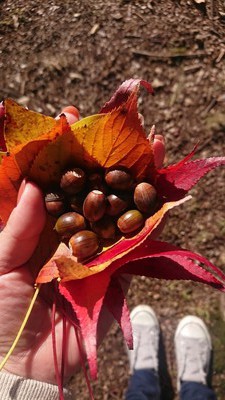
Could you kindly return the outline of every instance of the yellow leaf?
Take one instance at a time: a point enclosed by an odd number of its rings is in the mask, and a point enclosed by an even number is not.
[[[64,134],[68,131],[70,131],[70,128],[66,120],[66,117],[62,115],[59,120],[54,121],[54,125],[50,131],[27,143],[16,147],[13,152],[15,155],[15,159],[21,172],[22,176],[30,176],[30,170],[32,166],[35,159],[41,150],[49,143],[50,143],[60,136]],[[45,165],[45,162],[42,163]]]
[[[19,105],[11,99],[5,99],[4,104],[6,111],[6,122],[5,126],[4,133],[7,149],[10,153],[16,146],[24,144],[39,137],[40,136],[48,132],[55,126],[56,122],[53,118],[49,117],[43,115],[29,110]]]

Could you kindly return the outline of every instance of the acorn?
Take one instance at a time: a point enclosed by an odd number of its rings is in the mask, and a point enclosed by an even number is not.
[[[58,217],[65,212],[66,207],[65,204],[65,197],[62,192],[56,191],[58,192],[51,192],[46,194],[45,197],[45,202],[46,208],[49,214],[55,217]]]
[[[92,230],[101,238],[104,239],[111,239],[115,238],[116,230],[116,226],[113,220],[108,215],[104,215],[101,219],[95,222],[92,222],[91,225]]]
[[[81,260],[87,258],[88,258],[97,253],[99,246],[99,240],[97,236],[94,232],[86,230],[82,230],[71,237],[69,241],[69,246],[72,251],[73,255],[79,259],[77,260]]]
[[[127,196],[125,196],[117,194],[111,194],[107,196],[107,201],[106,214],[110,215],[111,216],[116,216],[123,212],[129,206],[131,202],[131,199]]]
[[[60,216],[57,221],[54,228],[60,236],[64,239],[71,237],[73,234],[86,228],[86,223],[85,219],[82,215],[75,212],[69,212]]]
[[[73,211],[77,212],[82,214],[83,212],[83,204],[85,197],[84,193],[82,192],[83,193],[78,193],[72,196],[70,196],[68,201],[69,201],[70,206]]]
[[[98,190],[92,190],[87,196],[84,201],[83,206],[83,213],[86,218],[91,222],[97,221],[97,220],[101,219],[105,212],[106,208],[106,198],[103,192],[102,192]]]
[[[147,213],[151,213],[155,208],[156,207],[157,195],[156,189],[150,184],[146,182],[140,182],[136,187],[134,191],[134,202],[138,209],[142,212]]]
[[[113,169],[115,170],[110,170],[106,172],[105,177],[105,182],[106,180],[107,185],[116,190],[130,190],[132,187],[133,183],[133,179],[130,174],[130,173],[122,169]]]
[[[91,174],[88,177],[88,186],[91,192],[93,190],[98,190],[103,192],[105,195],[108,191],[108,190],[107,186],[103,180],[103,177],[101,173],[96,172]]]
[[[86,175],[84,171],[80,168],[74,168],[64,173],[64,174],[61,179],[60,184],[61,189],[67,193],[72,195],[81,192],[84,187],[86,179]]]
[[[118,227],[122,233],[130,233],[135,231],[144,225],[144,218],[140,211],[136,210],[130,210],[125,213],[118,219],[117,224]]]

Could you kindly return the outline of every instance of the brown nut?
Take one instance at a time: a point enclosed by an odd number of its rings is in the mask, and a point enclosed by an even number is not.
[[[69,197],[68,201],[72,210],[74,211],[82,214],[83,212],[83,204],[85,197],[86,196],[82,193],[79,193]]]
[[[75,212],[70,212],[64,214],[59,217],[54,228],[57,232],[63,239],[71,237],[73,234],[77,232],[86,228],[86,224],[85,220],[83,216]]]
[[[143,212],[146,213],[150,213],[154,210],[156,206],[157,194],[156,189],[150,184],[146,182],[142,182],[137,185],[134,191],[134,202],[138,209]]]
[[[88,177],[88,186],[90,191],[94,190],[98,190],[103,192],[105,195],[108,191],[108,190],[107,186],[103,180],[103,177],[101,173],[96,172],[91,174]]]
[[[117,224],[118,227],[122,233],[130,233],[135,231],[144,225],[144,218],[142,214],[137,210],[129,210],[118,219]]]
[[[58,192],[50,192],[45,195],[45,202],[46,208],[49,214],[55,217],[58,217],[65,212],[66,207],[65,204],[65,197],[62,193]]]
[[[123,196],[114,194],[110,194],[112,195],[107,196],[107,201],[106,214],[110,215],[111,216],[116,216],[123,212],[129,206],[131,202],[131,199],[128,197]]]
[[[91,223],[91,227],[93,230],[100,238],[105,239],[111,239],[115,238],[116,230],[116,226],[113,220],[109,216],[105,215],[104,217],[99,220]]]
[[[83,213],[86,218],[90,221],[93,222],[98,220],[101,219],[105,212],[106,206],[106,198],[104,194],[100,191],[96,190],[92,190],[87,196],[84,201],[83,206]]]
[[[69,242],[69,246],[72,251],[73,255],[79,259],[77,260],[80,260],[85,259],[97,253],[99,246],[99,240],[97,236],[94,232],[86,230],[84,230],[77,233],[70,238]]]
[[[107,185],[116,190],[129,190],[131,189],[133,184],[133,180],[131,176],[127,171],[120,169],[116,169],[112,170],[109,170],[105,175],[105,180],[107,184]]]
[[[86,175],[84,171],[79,168],[75,168],[68,171],[63,175],[61,179],[60,184],[61,189],[67,193],[72,195],[73,194],[79,193],[84,187],[84,186],[86,179]]]

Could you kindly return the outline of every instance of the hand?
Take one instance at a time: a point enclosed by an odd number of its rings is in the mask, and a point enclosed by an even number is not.
[[[29,260],[38,243],[40,233],[44,227],[46,216],[42,193],[38,187],[32,183],[24,181],[21,186],[18,197],[18,205],[13,211],[4,230],[0,234],[0,289],[1,293],[0,300],[0,354],[3,358],[13,342],[23,320],[34,292],[34,284],[33,277],[29,270]],[[4,370],[17,375],[46,382],[56,383],[52,350],[51,321],[51,308],[40,295],[37,299],[33,310],[21,337],[14,351],[5,365]],[[65,366],[65,378],[69,378],[80,366],[79,353],[73,327],[68,324],[68,334],[67,338],[68,348],[73,350],[67,352]],[[154,143],[154,153],[156,165],[164,158],[165,152],[163,138],[156,135]],[[56,327],[57,347],[59,355],[62,347],[62,319],[58,314]],[[101,321],[100,335],[104,335],[105,327],[110,325],[111,319],[106,312]],[[67,114],[68,123],[73,123],[75,117]]]
[[[46,213],[42,193],[38,187],[32,183],[23,181],[18,196],[18,205],[13,211],[4,230],[0,234],[0,252],[1,256],[0,263],[0,322],[1,326],[0,335],[0,354],[2,359],[11,346],[23,320],[34,292],[34,283],[32,275],[29,270],[28,261],[37,245],[40,234],[45,224]],[[39,295],[34,308],[17,346],[4,367],[5,371],[29,378],[52,383],[56,383],[55,379],[54,364],[52,352],[51,323],[51,308]],[[79,364],[79,354],[73,328],[68,325],[68,346],[74,350],[67,354],[65,377],[69,378]],[[62,332],[62,319],[57,315],[56,333],[57,337],[57,348],[61,350]],[[64,109],[67,119],[70,124],[76,121],[77,117]]]

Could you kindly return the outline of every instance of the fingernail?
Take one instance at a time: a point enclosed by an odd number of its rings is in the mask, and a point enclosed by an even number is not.
[[[60,115],[57,116],[56,119],[59,119],[61,114],[62,114],[64,114],[66,117],[67,121],[69,124],[70,125],[76,122],[80,119],[80,114],[78,110],[75,106],[68,106],[63,108],[61,113]]]
[[[79,110],[74,106],[67,106],[62,109],[62,113],[65,113],[70,114],[77,118],[77,120],[79,119],[80,115]]]
[[[23,194],[24,193],[27,182],[27,181],[26,177],[22,182],[19,189],[17,199],[17,204],[19,203]]]
[[[5,108],[2,101],[1,103],[0,101],[0,118],[4,117],[5,115]]]
[[[158,140],[159,141],[164,144],[165,144],[165,139],[163,135],[157,134],[154,136],[154,141]]]

